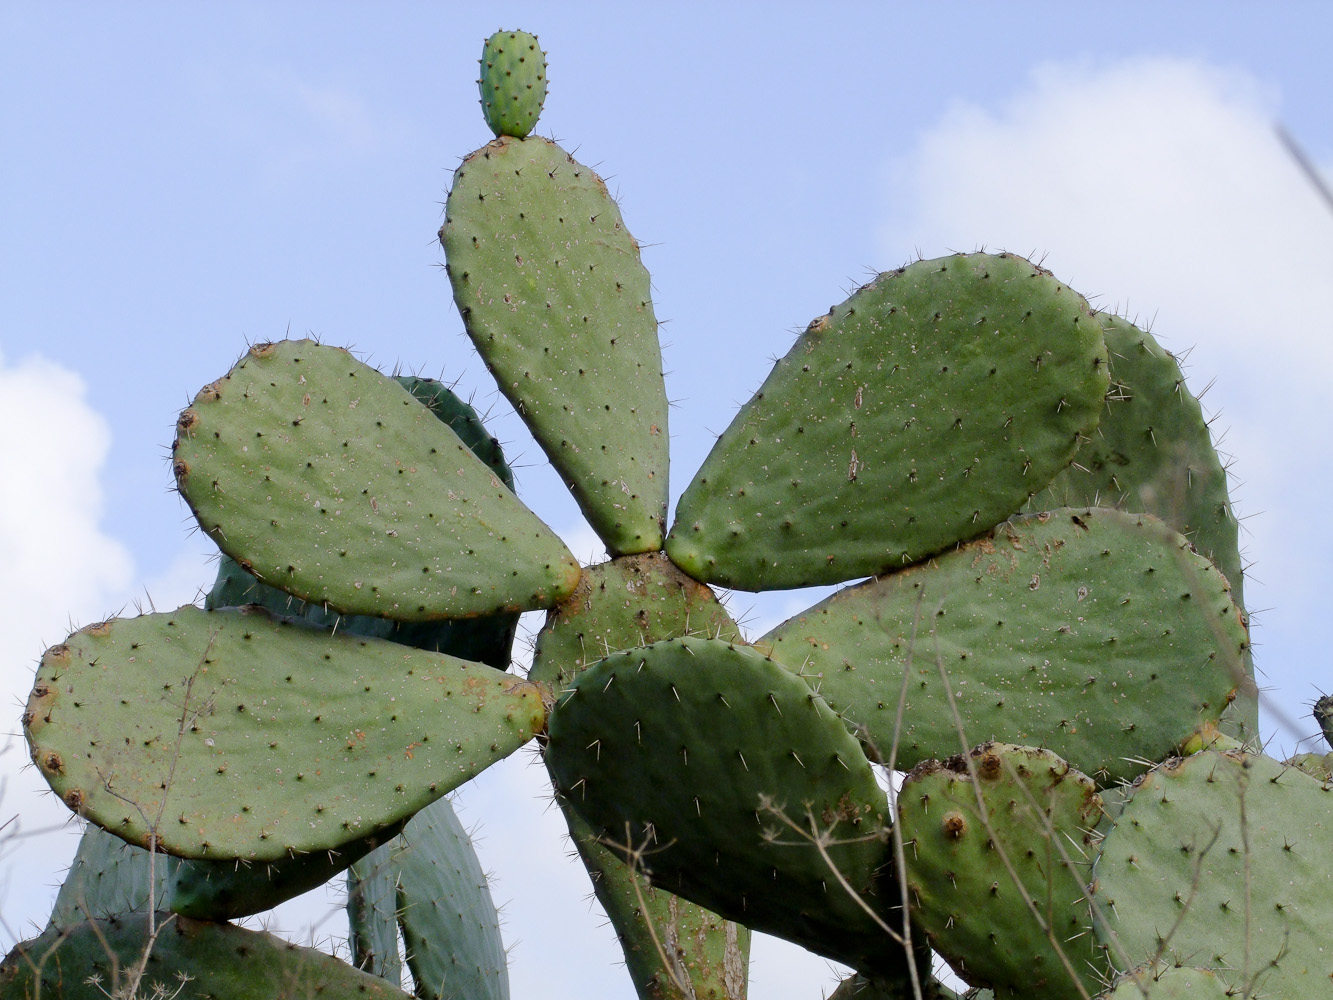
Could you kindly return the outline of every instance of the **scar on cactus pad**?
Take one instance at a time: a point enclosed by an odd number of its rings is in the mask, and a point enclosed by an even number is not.
[[[613,558],[586,568],[522,500],[489,432],[443,385],[389,378],[339,349],[302,340],[256,345],[181,414],[172,458],[178,485],[200,525],[226,554],[206,606],[86,627],[46,653],[23,722],[37,767],[66,804],[117,838],[173,854],[164,903],[209,918],[205,929],[182,918],[156,957],[207,978],[232,961],[230,917],[268,903],[314,871],[349,867],[356,959],[383,996],[469,994],[507,997],[493,910],[473,851],[440,796],[535,737],[564,816],[624,949],[633,987],[644,1000],[744,1000],[751,927],[776,933],[856,969],[843,993],[923,998],[954,995],[930,976],[928,941],[973,985],[1001,998],[1040,995],[1087,998],[1156,956],[1155,929],[1175,921],[1177,899],[1144,881],[1132,857],[1214,902],[1235,896],[1234,868],[1180,859],[1199,833],[1159,799],[1162,788],[1197,799],[1222,826],[1248,774],[1283,782],[1246,801],[1265,806],[1263,837],[1251,836],[1256,870],[1297,871],[1285,848],[1328,820],[1322,762],[1266,763],[1257,755],[1165,758],[1254,729],[1225,712],[1249,665],[1234,517],[1207,429],[1173,359],[1133,324],[1100,314],[1055,275],[1017,255],[978,253],[919,260],[880,275],[810,324],[718,440],[669,519],[667,401],[649,272],[602,178],[534,130],[546,90],[545,58],[533,35],[507,30],[486,41],[479,89],[495,139],[465,157],[454,175],[440,234],[451,290],[469,338]],[[0,999],[59,990],[51,973],[149,946],[146,852],[99,833],[90,836],[68,893],[100,900],[90,919],[64,900],[51,930],[0,966]],[[1330,972],[1318,934],[1329,872],[1315,860],[1299,870],[1307,915],[1264,919],[1248,943],[1205,913],[1180,923],[1190,957],[1239,987],[1313,983]],[[778,590],[813,584],[850,586],[749,642],[712,589]],[[507,673],[516,614],[547,612],[528,678]],[[309,960],[262,937],[243,939],[275,982]],[[1305,964],[1239,983],[1247,946],[1266,962],[1290,954]],[[917,769],[894,806],[875,779],[883,762]],[[1114,919],[1093,919],[1086,896],[1115,900]],[[36,952],[72,929],[46,966]],[[349,993],[368,981],[347,968]]]

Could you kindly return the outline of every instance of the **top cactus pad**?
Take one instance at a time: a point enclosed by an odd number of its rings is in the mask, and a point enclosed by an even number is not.
[[[544,104],[547,83],[545,53],[541,50],[536,37],[524,31],[498,31],[486,40],[480,62],[481,72],[478,83],[485,120],[495,136],[526,137],[535,126]]]
[[[614,556],[653,551],[661,547],[667,503],[667,403],[648,272],[641,262],[638,247],[601,179],[550,141],[535,139],[495,141],[468,157],[456,172],[440,234],[454,295],[468,333],[493,374],[575,496],[586,517]]]
[[[920,262],[880,276],[808,328],[724,433],[682,498],[666,548],[673,561],[702,581],[751,591],[836,583],[903,566],[982,533],[1013,513],[1069,463],[1081,438],[1094,429],[1107,385],[1105,350],[1099,327],[1082,297],[1019,256],[974,254]]]

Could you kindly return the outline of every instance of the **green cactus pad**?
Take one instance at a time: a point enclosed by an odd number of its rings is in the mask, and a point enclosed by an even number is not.
[[[73,928],[86,920],[149,912],[164,908],[170,889],[173,874],[180,860],[163,854],[151,855],[149,851],[129,844],[93,825],[89,825],[84,831],[71,866],[57,895],[49,925],[58,930]]]
[[[1141,970],[1122,977],[1112,989],[1098,995],[1098,1000],[1234,1000],[1239,994],[1228,985],[1227,981],[1212,970],[1178,966],[1171,966],[1157,971]],[[1264,992],[1261,996],[1270,997],[1274,995]]]
[[[913,917],[936,949],[960,976],[973,984],[993,987],[998,995],[1031,998],[1079,998],[1079,983],[1088,996],[1096,993],[1109,968],[1088,931],[1089,910],[1082,891],[1091,869],[1090,830],[1101,817],[1100,799],[1091,780],[1048,751],[989,742],[949,761],[925,761],[907,776],[897,798],[897,820],[904,839],[906,864],[902,876],[911,891]]]
[[[644,875],[607,849],[565,800],[557,796],[573,840],[592,879],[593,888],[618,935],[632,981],[641,1000],[735,999],[744,995],[749,958],[749,930],[693,903],[651,885]],[[740,631],[710,589],[682,573],[661,552],[620,557],[586,569],[577,591],[550,613],[537,641],[530,679],[564,691],[583,669],[615,651],[688,635],[741,641]]]
[[[1109,359],[1110,387],[1097,431],[1083,442],[1072,463],[1028,504],[1031,511],[1083,506],[1112,507],[1132,513],[1150,512],[1186,536],[1199,554],[1212,561],[1231,583],[1234,600],[1240,605],[1242,580],[1237,521],[1232,512],[1225,473],[1198,401],[1189,391],[1177,360],[1150,335],[1128,321],[1106,313],[1099,313]]]
[[[501,444],[488,430],[474,407],[461,399],[447,386],[438,380],[415,376],[396,375],[395,380],[431,411],[457,435],[464,444],[494,472],[511,492],[515,491],[513,473],[505,458]]]
[[[525,137],[532,131],[542,110],[547,90],[545,53],[541,50],[536,37],[524,31],[498,31],[485,41],[481,61],[481,74],[478,84],[484,116],[487,124],[496,136]]]
[[[680,500],[666,550],[676,564],[702,581],[750,591],[842,582],[904,566],[979,534],[1016,511],[1070,462],[1080,439],[1093,431],[1107,386],[1106,355],[1099,327],[1082,297],[1021,257],[974,254],[924,261],[882,275],[810,325],[727,429]]]
[[[509,1000],[508,968],[500,932],[498,914],[471,840],[448,801],[443,798],[417,813],[390,854],[397,873],[398,916],[408,963],[415,981],[417,996],[431,1000],[465,997],[471,1000]]]
[[[1304,753],[1295,756],[1286,761],[1287,765],[1298,768],[1325,783],[1333,782],[1333,753],[1326,754]]]
[[[1106,313],[1098,313],[1108,353],[1111,384],[1097,431],[1083,442],[1072,463],[1027,505],[1030,511],[1093,505],[1153,514],[1188,538],[1196,551],[1214,563],[1231,584],[1233,601],[1243,609],[1243,579],[1237,522],[1231,506],[1225,469],[1212,443],[1210,431],[1198,400],[1189,392],[1177,360],[1150,335],[1128,321]],[[1227,709],[1225,730],[1242,740],[1257,738],[1257,691],[1253,687],[1253,667],[1248,654],[1237,666],[1238,699]]]
[[[851,893],[884,914],[898,904],[898,887],[887,867],[889,860],[887,802],[861,750],[826,704],[797,678],[750,648],[717,640],[687,637],[613,654],[584,671],[552,714],[546,756],[558,790],[614,851],[648,873],[654,883],[757,930],[776,934],[866,972],[904,975],[904,957]],[[816,834],[827,841],[827,863],[811,840]],[[829,863],[849,884],[841,887]]]
[[[323,884],[393,837],[402,825],[401,821],[374,835],[351,841],[335,850],[315,851],[273,861],[253,862],[237,860],[171,859],[177,862],[170,886],[169,907],[173,912],[199,919],[228,920],[263,912]]]
[[[383,639],[415,648],[442,653],[503,670],[512,666],[512,648],[518,622],[517,614],[497,614],[465,619],[424,622],[401,622],[365,615],[343,615],[261,583],[231,558],[222,554],[214,583],[203,604],[209,610],[256,604],[277,615],[299,619],[316,627],[356,636]]]
[[[400,385],[337,349],[306,341],[285,341],[253,346],[227,376],[204,388],[178,421],[174,453],[175,479],[200,523],[222,549],[263,582],[341,612],[415,621],[519,611],[550,606],[571,592],[578,581],[579,567],[557,537],[515,498],[491,469],[445,424]]]
[[[402,964],[399,949],[399,935],[397,915],[397,868],[392,863],[392,850],[398,844],[391,840],[349,866],[347,878],[347,910],[349,926],[348,945],[354,965],[399,987],[402,983]]]
[[[656,551],[661,545],[667,500],[667,402],[648,276],[635,243],[600,177],[549,141],[500,139],[468,156],[455,174],[440,235],[455,299],[468,333],[497,380],[575,496],[586,517],[613,555]]]
[[[833,993],[829,995],[828,1000],[917,1000],[910,983],[874,981],[860,974],[852,974],[841,981]],[[922,978],[920,1000],[960,1000],[960,995],[932,978]],[[988,991],[985,1000],[994,1000]],[[973,994],[967,993],[967,1000],[972,1000]]]
[[[778,627],[756,643],[799,673],[887,757],[896,744],[898,767],[949,756],[978,741],[995,740],[1049,748],[1103,785],[1139,774],[1153,761],[1168,755],[1204,721],[1217,721],[1233,686],[1230,667],[1246,648],[1247,635],[1223,577],[1182,538],[1151,516],[1091,508],[1015,518],[985,536],[931,562],[844,590]],[[894,734],[907,670],[902,728]],[[947,670],[957,718],[941,676]]]
[[[1333,927],[1333,873],[1326,861],[1333,853],[1333,788],[1300,770],[1263,756],[1209,751],[1162,763],[1142,778],[1106,839],[1094,867],[1098,934],[1122,969],[1160,958],[1226,972],[1245,988],[1244,996],[1310,997],[1327,995],[1333,964],[1328,928]]]
[[[144,846],[155,828],[161,849],[185,857],[276,860],[308,851],[325,851],[392,826],[521,746],[541,727],[545,715],[538,687],[487,667],[378,640],[333,635],[252,609],[207,612],[188,605],[174,612],[99,623],[75,633],[44,654],[23,721],[37,768],[68,806],[126,840]]]
[[[579,854],[592,879],[594,892],[618,936],[633,985],[640,1000],[738,1000],[746,995],[750,954],[750,930],[703,907],[652,885],[642,872],[609,849],[563,797],[556,796]]]
[[[188,979],[180,997],[238,1000],[368,1000],[410,1000],[405,993],[318,950],[297,946],[268,933],[162,913],[156,915],[161,928],[153,945],[137,997],[169,996]],[[143,955],[151,936],[148,913],[85,922],[64,930],[50,928],[38,938],[18,944],[0,964],[0,1000],[35,1000],[38,996],[55,1000],[106,1000],[126,985],[124,975]],[[155,983],[163,984],[163,994],[151,992]]]
[[[584,667],[617,651],[685,635],[742,642],[741,632],[711,590],[680,571],[660,552],[618,558],[586,569],[576,592],[550,612],[537,640],[530,680],[539,681],[558,691],[567,686]]]
[[[511,651],[519,616],[512,614],[484,616],[462,621],[405,622],[360,615],[343,616],[316,603],[307,602],[262,583],[225,554],[220,557],[218,574],[204,604],[208,610],[256,603],[279,615],[301,618],[317,626],[361,636],[382,638],[507,670],[511,663]],[[440,382],[415,376],[396,376],[396,380],[447,425],[495,473],[506,487],[513,491],[513,477],[498,441],[489,434],[476,411]]]

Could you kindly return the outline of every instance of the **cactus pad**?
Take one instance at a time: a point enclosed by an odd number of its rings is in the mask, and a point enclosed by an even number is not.
[[[87,920],[164,909],[174,871],[181,862],[176,858],[161,854],[152,855],[145,849],[131,845],[93,825],[88,825],[84,831],[71,866],[57,895],[50,921],[51,927],[61,930],[72,928]]]
[[[437,800],[413,818],[390,854],[397,873],[398,916],[408,963],[416,984],[417,996],[434,1000],[465,997],[469,1000],[509,1000],[508,969],[495,906],[486,877],[469,837],[447,799]]]
[[[1216,721],[1234,685],[1230,668],[1246,647],[1247,635],[1221,575],[1177,534],[1149,516],[1093,508],[1021,517],[929,563],[846,589],[778,627],[756,643],[806,678],[852,725],[861,726],[886,759],[895,745],[899,767],[952,755],[980,739],[1047,747],[1102,784],[1141,773],[1153,761],[1173,752],[1203,721]],[[900,697],[905,698],[902,727],[895,737]]]
[[[144,845],[155,830],[161,849],[185,857],[277,860],[301,852],[328,850],[394,825],[519,747],[541,727],[545,714],[538,687],[491,668],[378,640],[333,635],[271,616],[258,609],[208,612],[188,605],[174,612],[99,623],[77,632],[44,654],[23,720],[34,759],[45,779],[71,808],[132,843]]]
[[[751,935],[749,929],[650,883],[643,872],[607,847],[563,797],[557,797],[577,850],[592,877],[594,893],[617,932],[630,976],[640,1000],[743,1000],[747,990]]]
[[[455,174],[440,235],[455,299],[468,333],[497,380],[575,496],[586,517],[613,555],[647,552],[660,549],[667,501],[667,402],[648,275],[635,242],[601,179],[550,141],[500,139],[468,156]]]
[[[1243,581],[1237,522],[1231,506],[1225,469],[1212,443],[1210,430],[1198,400],[1189,392],[1178,361],[1150,335],[1127,320],[1105,313],[1098,313],[1107,348],[1111,384],[1096,432],[1083,442],[1071,465],[1027,505],[1033,511],[1092,505],[1153,514],[1189,539],[1195,550],[1215,564],[1231,584],[1233,601],[1244,610]],[[1237,696],[1224,715],[1224,730],[1239,738],[1254,741],[1258,733],[1258,704],[1253,682],[1253,666],[1248,653],[1236,666]]]
[[[409,1000],[407,994],[318,950],[297,946],[268,933],[162,913],[156,918],[161,927],[147,961],[144,978],[135,997],[174,996],[183,979],[187,985],[181,996],[235,1000],[304,1000],[317,996],[323,1000]],[[51,927],[38,938],[18,944],[0,964],[0,997],[4,1000],[35,1000],[38,996],[68,1000],[106,1000],[110,996],[125,996],[125,974],[142,956],[151,936],[148,913],[85,922],[63,931]],[[153,993],[153,983],[163,985],[162,993]]]
[[[904,566],[979,534],[1013,513],[1069,463],[1081,438],[1094,429],[1107,385],[1105,349],[1099,327],[1082,297],[1022,257],[974,254],[924,261],[882,275],[810,325],[721,437],[681,499],[666,550],[679,567],[702,581],[752,591],[841,582]]]
[[[1230,582],[1235,603],[1242,605],[1242,576],[1237,521],[1232,512],[1225,473],[1198,400],[1188,391],[1178,361],[1150,335],[1128,321],[1106,313],[1099,313],[1109,360],[1110,388],[1096,432],[1083,442],[1071,465],[1029,503],[1032,511],[1062,507],[1099,506],[1153,514],[1188,538],[1197,552],[1214,563]]]
[[[1333,925],[1333,879],[1326,861],[1333,852],[1333,789],[1302,771],[1263,756],[1209,751],[1158,765],[1141,779],[1106,839],[1094,868],[1098,933],[1117,962],[1133,965],[1159,958],[1224,971],[1243,987],[1245,996],[1304,997],[1326,995],[1333,965],[1327,930]]]
[[[573,591],[580,569],[559,539],[512,495],[497,475],[444,423],[400,385],[342,351],[307,341],[285,341],[253,346],[227,376],[204,388],[178,421],[173,460],[178,486],[207,533],[248,572],[294,596],[347,613],[417,621],[547,607]]]
[[[394,836],[402,825],[401,821],[371,836],[354,840],[333,850],[304,853],[274,861],[252,862],[237,860],[170,859],[176,863],[170,887],[169,908],[174,912],[199,919],[227,920],[260,913],[321,885]]]
[[[642,1000],[688,1000],[692,997],[737,1000],[745,994],[749,956],[749,931],[705,908],[650,884],[640,869],[626,863],[609,850],[562,797],[557,797],[576,847],[592,878],[594,891],[617,932],[633,983]],[[550,612],[537,641],[530,679],[564,691],[586,667],[615,651],[688,635],[740,641],[740,631],[710,589],[684,574],[659,552],[620,557],[586,569],[576,592]]]
[[[1238,994],[1213,970],[1172,965],[1160,970],[1146,968],[1122,977],[1113,988],[1099,995],[1099,1000],[1233,1000]]]
[[[711,590],[680,571],[661,552],[622,557],[585,569],[577,591],[549,613],[546,624],[538,635],[530,679],[559,690],[568,685],[583,668],[615,651],[688,635],[742,641],[740,631]]]
[[[496,136],[525,137],[532,131],[542,110],[547,90],[545,53],[541,50],[536,37],[524,31],[498,31],[486,40],[480,62],[481,72],[478,84],[485,121]]]
[[[397,915],[397,869],[392,863],[392,849],[397,844],[390,840],[351,865],[347,874],[347,911],[349,927],[348,946],[354,965],[397,986],[402,985],[402,965],[399,947],[399,933]]]
[[[906,867],[902,875],[912,893],[913,916],[951,967],[972,984],[992,986],[1000,997],[1078,998],[1076,979],[1089,994],[1095,993],[1108,968],[1088,930],[1090,916],[1082,891],[1091,869],[1090,830],[1100,818],[1100,799],[1091,780],[1048,751],[986,743],[963,756],[920,764],[905,780],[897,798],[898,822],[905,842]]]
[[[1303,753],[1294,756],[1285,762],[1289,765],[1300,769],[1321,781],[1327,783],[1333,782],[1333,753],[1324,754],[1308,753]]]
[[[770,932],[868,972],[903,972],[904,957],[852,894],[884,914],[900,902],[889,865],[887,802],[860,748],[826,704],[793,675],[750,648],[719,640],[683,638],[611,655],[584,671],[552,714],[546,759],[559,791],[619,856],[647,870],[654,884],[759,930]],[[816,836],[826,843],[827,861],[814,843]]]

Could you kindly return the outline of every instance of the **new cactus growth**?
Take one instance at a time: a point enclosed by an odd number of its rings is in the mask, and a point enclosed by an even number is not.
[[[535,36],[523,31],[498,31],[485,41],[480,62],[481,74],[478,83],[485,120],[496,136],[526,137],[535,126],[543,106],[547,89],[545,56]]]
[[[601,179],[549,139],[531,136],[545,93],[545,59],[534,36],[504,31],[486,41],[480,90],[495,140],[466,157],[454,176],[440,238],[455,302],[471,339],[613,557],[585,568],[521,500],[496,445],[473,412],[436,382],[388,378],[341,350],[304,340],[255,345],[180,415],[173,459],[179,491],[225,556],[206,606],[94,624],[46,651],[23,721],[36,765],[68,806],[94,823],[44,936],[18,946],[0,970],[0,998],[30,996],[127,963],[191,975],[215,995],[402,996],[401,936],[416,996],[507,996],[503,951],[484,877],[443,795],[537,736],[570,830],[624,947],[634,989],[646,1000],[742,1000],[751,928],[778,934],[853,967],[838,997],[956,997],[930,974],[930,946],[982,997],[1307,997],[1329,988],[1328,761],[1272,762],[1233,738],[1255,735],[1248,633],[1226,477],[1174,360],[1131,323],[1099,313],[1053,274],[1013,254],[957,254],[886,271],[806,328],[686,487],[668,532],[667,400],[649,281],[635,241]],[[347,867],[353,969],[225,923]],[[816,584],[851,584],[751,643],[711,587],[779,589]],[[547,612],[528,677],[507,672],[517,612]],[[886,769],[914,769],[891,804]],[[1325,697],[1315,709],[1326,735],[1333,714]]]

